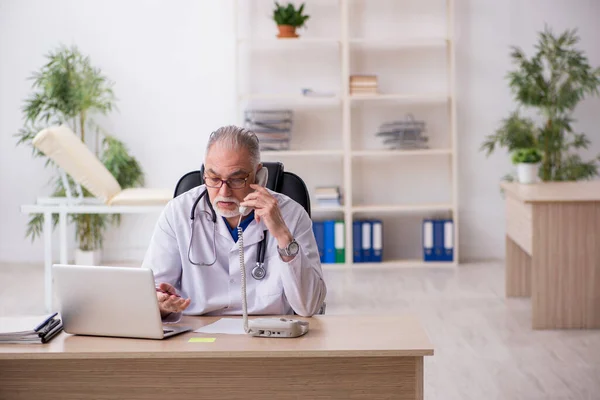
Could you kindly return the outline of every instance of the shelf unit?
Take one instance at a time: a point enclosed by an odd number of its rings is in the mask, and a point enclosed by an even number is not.
[[[454,76],[453,0],[305,0],[305,12],[311,16],[306,29],[299,30],[300,37],[295,39],[278,39],[276,26],[270,18],[273,3],[269,0],[235,0],[236,50],[236,122],[242,126],[245,108],[289,108],[295,113],[290,151],[262,151],[263,160],[283,161],[286,169],[299,174],[312,192],[317,185],[338,185],[342,191],[343,201],[342,207],[319,207],[311,197],[313,219],[335,218],[345,221],[346,263],[322,265],[326,269],[364,268],[453,267],[458,265],[459,255],[456,107]],[[430,148],[415,150],[386,150],[374,134],[378,124],[402,117],[409,113],[426,122]],[[440,216],[454,221],[453,242],[454,262],[423,262],[420,219]],[[365,217],[382,219],[384,228],[383,263],[352,263],[352,220]],[[374,95],[350,94],[349,79],[354,74],[377,74],[380,93]],[[300,90],[305,87],[329,93],[332,97],[305,97]],[[402,199],[401,195],[420,191],[430,192],[420,198]],[[441,182],[437,191],[428,186],[432,173]],[[417,83],[437,80],[437,84],[423,90]],[[421,56],[430,60],[413,65],[409,60]],[[419,78],[403,77],[403,70],[411,70]],[[442,64],[441,75],[429,70]],[[381,183],[372,182],[375,175],[380,177]],[[412,219],[412,229],[407,226]]]

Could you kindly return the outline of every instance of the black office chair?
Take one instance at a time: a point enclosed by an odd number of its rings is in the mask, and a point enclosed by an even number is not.
[[[267,188],[279,193],[285,194],[305,208],[309,216],[311,216],[311,209],[309,192],[303,180],[295,174],[284,170],[283,164],[279,162],[263,162],[262,165],[268,169],[268,175]],[[186,174],[180,179],[175,188],[174,197],[175,197],[193,188],[203,184],[204,166],[199,170],[193,171]]]
[[[286,195],[297,202],[304,207],[309,216],[311,216],[311,209],[309,192],[303,180],[295,174],[284,170],[283,164],[279,162],[263,162],[262,165],[268,169],[268,175],[267,188]],[[175,197],[192,189],[203,184],[204,164],[200,170],[192,171],[181,177],[176,186],[174,193]],[[326,305],[324,302],[317,314],[325,314]]]

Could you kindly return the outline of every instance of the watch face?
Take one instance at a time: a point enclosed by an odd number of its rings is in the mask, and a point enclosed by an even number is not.
[[[288,247],[290,255],[291,254],[295,254],[297,253],[299,249],[299,244],[298,246],[297,242],[293,241],[294,242],[290,243]]]

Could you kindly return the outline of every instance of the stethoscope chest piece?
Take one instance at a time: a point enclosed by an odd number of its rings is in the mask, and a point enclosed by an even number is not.
[[[261,280],[265,277],[266,273],[266,270],[262,264],[263,263],[256,263],[256,266],[252,269],[251,274],[255,280]]]

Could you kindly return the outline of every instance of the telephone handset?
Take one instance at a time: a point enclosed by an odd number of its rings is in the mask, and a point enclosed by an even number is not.
[[[268,169],[265,167],[263,167],[257,172],[256,177],[256,184],[257,184],[261,186],[266,187],[268,180]],[[239,209],[239,213],[243,216],[247,216],[251,211],[251,209],[245,206],[240,206]]]
[[[239,226],[243,215],[247,215],[250,211],[249,207],[239,206],[240,218],[238,224],[238,236],[240,264],[240,269],[242,281],[242,297],[243,319],[244,329],[247,334],[258,337],[285,337],[289,338],[302,336],[308,332],[309,322],[284,318],[260,318],[249,321],[247,311],[246,281],[243,242],[243,229]],[[257,173],[257,184],[265,187],[268,179],[268,171],[266,167],[262,167]]]

